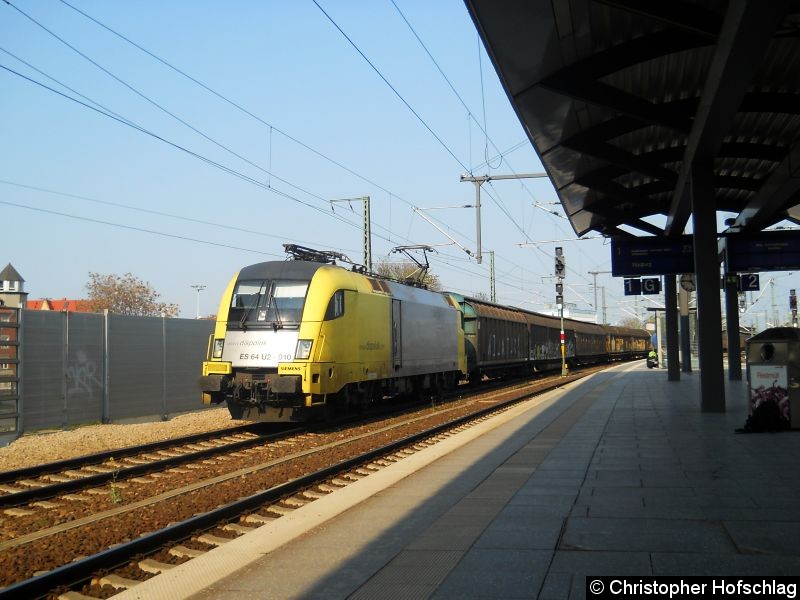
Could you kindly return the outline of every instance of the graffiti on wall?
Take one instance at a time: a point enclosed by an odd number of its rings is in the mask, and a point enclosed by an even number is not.
[[[95,361],[92,361],[84,350],[78,350],[76,354],[76,359],[70,362],[67,366],[65,373],[67,384],[67,394],[86,394],[91,400],[94,396],[94,390],[102,390],[102,383],[100,379],[100,369]]]

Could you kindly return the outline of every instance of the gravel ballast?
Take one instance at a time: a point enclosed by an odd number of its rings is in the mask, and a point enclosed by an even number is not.
[[[6,447],[0,448],[0,472],[131,446],[153,442],[245,424],[246,421],[233,420],[227,408],[215,408],[175,416],[167,421],[159,421],[131,424],[94,424],[63,431],[38,432],[24,435]]]

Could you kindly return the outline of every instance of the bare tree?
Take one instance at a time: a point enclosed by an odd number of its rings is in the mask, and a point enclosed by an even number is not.
[[[379,261],[374,266],[374,270],[378,275],[402,282],[406,282],[410,280],[419,281],[417,276],[419,269],[416,265],[408,261],[397,262]],[[438,291],[442,289],[439,277],[429,271],[424,274],[420,283],[429,289]]]
[[[633,317],[628,317],[621,320],[618,324],[618,326],[639,329],[643,329],[644,327],[643,323],[637,318]]]
[[[176,317],[180,310],[178,305],[158,302],[160,294],[155,291],[149,283],[142,281],[130,273],[121,276],[114,274],[103,275],[98,273],[89,272],[89,281],[86,285],[88,292],[91,311],[98,312],[105,310],[115,314],[138,316],[159,316]]]

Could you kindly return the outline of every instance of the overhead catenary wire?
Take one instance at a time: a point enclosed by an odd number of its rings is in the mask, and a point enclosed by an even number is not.
[[[121,116],[105,112],[105,108],[97,108],[100,104],[84,96],[88,102],[92,102],[95,106],[83,102],[22,74],[0,63],[1,68],[28,81],[64,98],[152,137],[188,154],[208,164],[266,190],[297,202],[318,211],[328,213],[293,196],[261,182],[173,142],[140,126],[134,122]],[[22,205],[14,205],[29,210],[36,210],[75,219],[79,219],[95,223],[124,228],[166,237],[208,244],[208,240],[199,240],[190,237],[171,234],[95,219],[86,218]],[[237,246],[211,243],[209,244],[234,249],[242,249]],[[451,267],[453,258],[440,261]],[[355,227],[359,226],[345,219],[339,218],[345,223]],[[515,288],[510,283],[506,282],[508,287]],[[458,267],[459,271],[463,272],[463,267]],[[10,205],[14,203],[5,203]]]
[[[198,159],[261,188],[298,202],[320,212],[329,215],[330,213],[296,198],[273,187],[269,187],[261,182],[166,139],[142,127],[131,121],[105,112],[101,109],[81,101],[22,74],[0,63],[0,68],[5,70],[64,98],[109,118],[155,138]],[[167,234],[141,228],[137,228],[99,220],[80,217],[41,209],[40,212],[46,212],[72,218],[86,220],[96,223],[116,226],[188,241],[198,241],[194,238]],[[358,225],[338,216],[334,217],[354,227],[358,227]],[[36,208],[23,205],[15,205],[21,208],[26,208],[30,210],[40,210]],[[380,237],[388,242],[394,243],[391,239]],[[238,249],[238,247],[224,245],[222,246]],[[449,261],[442,261],[451,266]],[[463,271],[463,267],[459,267],[459,271]],[[206,244],[205,240],[199,241]],[[454,260],[452,257],[447,260]]]
[[[413,207],[413,204],[405,200],[379,184],[313,147],[264,119],[208,85],[139,44],[83,11],[64,0],[58,0],[63,4],[87,18],[116,36],[140,50],[165,66],[186,78],[226,103],[266,126],[272,131],[278,133],[316,155],[367,183]]]
[[[326,11],[322,7],[316,0],[311,0],[323,14],[350,44],[355,50],[374,71],[379,77],[392,91],[396,96],[408,109],[454,160],[467,170],[466,166],[442,139],[408,102],[399,92],[396,88],[383,74],[358,46]]]
[[[526,139],[517,143],[502,151],[497,152],[494,156],[490,157],[489,160],[474,166],[473,171],[485,166],[489,168],[489,164],[499,158],[503,158],[507,155],[525,146],[529,145],[529,141]]]
[[[311,0],[323,14],[341,34],[354,49],[375,72],[379,77],[391,90],[420,122],[425,128],[447,152],[466,172],[470,169],[456,155],[419,114],[405,99],[386,77],[375,65],[352,39],[332,17],[328,14],[316,0]],[[504,213],[523,234],[528,239],[530,239],[521,227],[497,198],[490,194],[490,198],[499,206]]]
[[[447,76],[413,26],[394,0],[390,0],[400,16],[438,71],[447,83],[453,93],[471,118],[481,130],[487,143],[485,150],[486,166],[491,168],[491,160],[488,156],[488,142],[492,145],[502,158],[504,155],[489,135],[486,128],[484,87],[483,82],[483,73],[481,59],[482,55],[479,43],[479,59],[481,92],[484,120],[483,127],[478,121],[463,98]],[[525,229],[512,216],[501,199],[498,190],[491,186],[497,197],[486,191],[489,196],[506,216],[528,241],[533,241]],[[520,180],[520,185],[531,197],[537,206],[536,199],[524,182]],[[506,159],[506,163],[514,176],[518,174]],[[584,276],[579,274],[582,279],[589,281]],[[549,213],[553,212],[545,209]],[[523,142],[516,147],[526,142]]]
[[[12,69],[0,63],[0,68],[62,97],[104,116],[152,137],[225,172],[270,192],[291,200],[354,227],[360,227],[360,225],[352,222],[339,215],[332,215],[327,211],[280,190],[274,187],[268,186],[262,182],[223,164],[208,158],[181,145],[171,141],[127,119],[115,115],[77,99]],[[391,243],[391,239],[378,236]]]
[[[412,203],[338,161],[323,153],[262,118],[204,83],[131,39],[103,23],[99,20],[64,0],[59,0],[63,4],[107,31],[143,52],[155,60],[194,83],[238,110],[270,128],[270,136],[273,131],[278,133],[309,151],[380,190],[386,192],[391,198],[395,198],[413,208],[417,208]],[[271,169],[265,170],[255,165],[271,177]],[[462,232],[458,234],[466,237]]]
[[[243,157],[226,146],[222,145],[146,96],[128,84],[75,48],[50,30],[18,8],[14,7],[22,14],[60,41],[75,51],[87,60],[155,106],[205,138],[253,166],[271,176],[274,175],[269,171]],[[225,97],[193,77],[162,59],[153,53],[102,23],[98,20],[65,1],[61,0],[63,4],[71,8],[90,20],[144,52],[155,59],[199,85],[211,93],[236,107],[247,114],[273,129],[273,125]],[[358,48],[321,7],[317,4],[320,9],[358,51],[361,55],[372,67],[432,134],[449,150],[445,144],[404,99],[391,84]],[[289,185],[312,196],[324,201],[324,199],[285,180],[283,181]],[[360,177],[357,173],[335,161],[331,161],[339,166]],[[463,168],[467,167],[456,157],[454,153],[449,152]],[[320,153],[301,143],[305,147],[320,155]],[[369,182],[380,189],[385,189],[371,181]],[[389,192],[393,196],[403,201],[400,197]],[[509,212],[503,211],[509,216]]]
[[[478,41],[478,59],[480,79],[481,104],[482,108],[484,139],[484,158],[489,169],[499,168],[503,161],[502,155],[496,168],[490,164],[488,144],[489,146],[489,140],[486,111],[485,94],[485,88],[483,74],[483,64],[480,39]]]
[[[262,123],[270,127],[270,134],[274,129],[304,147],[326,159],[356,176],[357,176],[384,191],[413,207],[413,205],[375,183],[327,156],[322,154],[304,143],[276,128],[274,126],[208,86],[140,45],[101,22],[85,12],[77,8],[65,0],[59,0],[65,5],[87,18],[116,36],[139,49],[166,66],[182,75],[221,99]],[[444,143],[410,105],[405,100],[392,85],[349,37],[324,10],[316,1],[317,6],[376,72],[412,112],[445,148],[462,167],[467,168]],[[491,198],[495,201],[504,213],[515,225],[519,229],[524,232],[505,208],[500,200],[489,194]],[[396,8],[406,22],[421,44],[425,47],[422,41],[405,18],[395,3]],[[250,164],[270,175],[270,171],[266,170],[242,157],[234,153],[237,157],[241,158]],[[443,72],[429,51],[425,48],[429,56],[439,70],[443,77],[447,79]],[[458,96],[465,108],[469,111],[469,109],[460,97],[452,84],[447,80],[454,93]],[[180,121],[194,130],[192,126],[187,124],[182,120]],[[460,231],[459,235],[466,237]],[[488,137],[483,127],[484,134]],[[205,136],[202,132],[197,132],[202,135]],[[492,143],[496,149],[496,144]],[[294,187],[292,183],[288,183]],[[40,25],[47,31],[47,29]]]
[[[484,119],[484,127],[474,116],[469,107],[445,73],[411,23],[394,0],[390,0],[400,16],[435,66],[470,117],[481,130],[487,140],[495,149],[500,157],[505,157],[511,150],[501,152],[486,130]],[[534,206],[562,219],[566,218],[540,205],[533,194],[524,182],[520,181],[521,188],[526,191],[534,202]],[[484,100],[483,87],[482,55],[479,43],[479,65],[480,69],[482,101]],[[490,196],[506,215],[511,218],[499,199],[499,193],[497,198]],[[507,159],[506,163],[513,175],[519,175]],[[517,225],[518,229],[523,232],[526,239],[532,241],[523,228]],[[491,169],[491,159],[487,159],[484,164]],[[562,233],[566,233],[557,222],[556,226]],[[577,273],[584,280],[589,281],[583,274]],[[586,256],[581,249],[577,251]],[[520,145],[527,143],[523,141]]]
[[[266,190],[297,202],[324,214],[329,215],[330,213],[301,200],[274,187],[269,187],[264,183],[201,155],[152,132],[130,120],[109,112],[98,103],[88,98],[86,100],[97,106],[83,102],[49,86],[24,75],[0,63],[0,68],[5,70],[66,99],[74,102],[82,106],[152,137],[192,156],[208,164]],[[338,215],[334,215],[335,218],[356,228],[361,226]],[[378,236],[391,244],[396,243],[389,238]],[[173,236],[179,239],[190,240],[194,239],[183,236]],[[99,219],[92,222],[102,223]],[[110,222],[108,224],[114,226],[118,225]]]
[[[28,14],[7,1],[7,3],[22,15],[110,77],[124,86],[135,94],[210,142],[251,166],[269,175],[270,179],[266,184],[267,189],[273,190],[271,177],[322,202],[327,202],[327,199],[274,174],[206,134],[134,87],[104,67]],[[356,225],[346,219],[339,218],[339,220],[355,226]],[[391,235],[390,230],[380,227],[385,230]],[[383,238],[391,243],[390,238]],[[131,124],[126,118],[122,120]],[[109,111],[104,106],[103,110]],[[98,106],[96,102],[91,102]]]
[[[4,200],[0,200],[0,204],[72,219],[110,226],[154,235],[209,245],[219,247],[270,256],[281,257],[282,255],[246,248],[229,245],[202,239],[167,233],[134,226],[128,225],[60,212],[33,206],[21,204]]]
[[[188,150],[176,144],[169,142],[163,138],[152,133],[130,120],[86,96],[69,86],[58,80],[52,77],[40,69],[7,50],[0,48],[4,52],[30,68],[74,93],[94,106],[91,106],[84,104],[87,108],[91,108],[122,123],[130,126],[142,132],[150,134],[162,141],[169,143],[175,147],[185,151],[189,151]],[[282,178],[276,176],[276,179],[294,188],[320,200],[326,203],[326,199],[309,191],[297,186]],[[266,184],[266,188],[287,198],[291,198],[307,206],[320,210],[320,209],[284,193],[271,186],[271,181]],[[259,169],[268,173],[266,170],[246,159],[231,151],[231,153]],[[4,68],[12,73],[23,77],[34,83],[40,83],[6,67],[2,67]],[[188,152],[216,166],[220,166],[220,164],[200,156],[190,151]],[[358,225],[346,219],[337,216],[338,220],[349,224],[352,226],[357,227]],[[65,97],[69,98],[69,97],[47,86],[43,86],[45,88],[60,94]],[[184,124],[186,123],[168,111],[164,111]],[[376,223],[376,225],[381,229],[383,229],[391,235],[392,232]],[[395,243],[389,238],[384,238],[384,239],[390,243]],[[211,139],[200,132],[199,133],[208,139]],[[250,180],[251,183],[255,183],[257,180]],[[108,73],[108,71],[100,67],[103,71]],[[110,75],[119,81],[113,74]],[[225,171],[229,169],[228,167],[224,167]],[[97,64],[90,60],[92,59],[87,59],[94,64]],[[198,131],[190,126],[189,127],[196,131]],[[83,53],[77,52],[83,56]],[[63,42],[59,37],[58,39]]]
[[[201,160],[203,160],[214,166],[223,170],[240,178],[244,175],[244,180],[252,183],[256,183],[248,176],[243,174],[231,168],[211,160],[187,149],[188,148],[181,147],[175,144],[171,144],[179,149],[192,155]],[[309,146],[306,145],[293,138],[284,132],[280,131],[276,129],[276,133],[280,133],[285,136],[296,141],[313,152],[320,155],[329,160],[333,163],[350,172],[356,176],[363,178],[363,176],[351,170],[330,158],[326,156],[322,155]],[[283,197],[290,198],[303,204],[314,209],[319,211],[320,209],[310,204],[301,201],[295,197],[279,190],[276,191],[276,188],[272,188],[273,193],[277,193]],[[304,189],[294,186],[298,189],[304,193],[307,193],[313,197],[320,199],[321,196],[315,195],[307,190],[302,190]],[[398,195],[393,193],[386,190],[390,195],[390,196],[395,197],[408,204],[411,205],[411,204],[403,200]],[[385,239],[390,242],[394,243],[394,241],[390,239],[394,235],[390,231],[390,237],[383,237],[380,239]],[[262,169],[260,165],[254,165],[255,167],[264,172],[269,174],[269,170]],[[359,227],[356,224],[349,222],[346,219],[342,221],[354,227]],[[454,261],[458,261],[458,258],[449,258],[447,264],[450,264]],[[385,190],[385,188],[383,188],[374,182],[370,181],[371,184],[375,186]],[[117,115],[118,119],[122,122],[127,120],[123,117]],[[288,185],[295,185],[290,182],[284,182]],[[246,161],[248,160],[242,157],[238,157]],[[139,129],[146,132],[143,127]],[[72,6],[65,2],[64,2],[65,5]],[[250,115],[256,118],[259,118],[254,115]],[[153,136],[159,138],[161,136]],[[166,142],[167,140],[160,138]],[[251,165],[255,163],[250,162]]]
[[[476,123],[484,135],[487,142],[484,153],[486,160],[486,165],[491,168],[490,161],[488,157],[488,143],[490,142],[497,152],[501,151],[489,136],[486,130],[485,105],[484,106],[484,125],[482,126],[475,117],[467,104],[445,73],[413,26],[399,7],[394,0],[391,1],[394,7],[413,35],[425,52],[438,71],[447,83],[453,93],[467,112],[469,118]],[[528,240],[529,238],[522,228],[510,214],[498,194],[496,198],[490,195],[490,197],[498,206],[509,219],[523,234]],[[473,169],[467,167],[461,163],[461,165],[468,173],[473,173]],[[483,82],[482,78],[483,74],[481,69],[481,92],[483,101]],[[512,168],[512,173],[517,174]],[[529,190],[522,184],[524,189]],[[470,143],[470,153],[471,151],[471,141]]]
[[[474,168],[485,165],[489,168],[493,168],[490,163],[497,158],[504,159],[506,154],[526,143],[526,140],[506,151],[501,151],[489,135],[486,127],[484,85],[483,84],[482,55],[480,51],[480,41],[478,47],[479,53],[478,53],[480,72],[480,79],[481,95],[484,115],[483,126],[474,115],[466,102],[447,76],[444,71],[426,45],[411,23],[399,7],[394,0],[390,0],[400,16],[438,71],[447,83],[453,93],[467,112],[469,118],[476,124],[483,134],[486,141],[492,145],[498,154],[494,157],[490,158],[485,155],[486,161],[468,171],[473,174]],[[535,200],[532,193],[523,182],[520,183],[524,190]],[[509,163],[509,168],[513,174],[517,174]],[[485,154],[488,154],[488,148],[485,148]]]
[[[24,59],[4,48],[0,46],[1,51],[34,71],[86,101],[98,108],[129,124],[132,124],[125,117],[117,113],[109,108],[98,103],[61,81],[51,76]]]
[[[13,8],[36,25],[107,75],[153,106],[160,110],[216,146],[255,168],[291,187],[325,202],[323,197],[302,188],[268,171],[260,165],[248,159],[191,124],[163,106],[115,74],[81,51],[50,29],[28,14],[9,2],[6,2]]]
[[[1,179],[0,184],[11,186],[84,201],[127,210],[150,214],[207,226],[276,239],[285,241],[285,236],[274,235],[266,232],[229,225],[215,221],[209,221],[172,213],[144,208],[140,206],[136,206],[94,198],[77,194],[50,189]],[[300,240],[293,240],[305,245],[311,245],[312,242]]]
[[[481,130],[485,137],[495,148],[498,153],[498,156],[502,158],[504,154],[495,144],[488,135],[485,125],[485,117],[483,128],[477,120],[464,99],[455,87],[413,26],[394,0],[390,0],[392,4],[406,25],[425,52],[453,93],[466,111],[469,117]],[[489,163],[497,157],[491,158],[477,166],[483,165],[490,166]],[[517,147],[527,142],[523,141]],[[467,169],[471,174],[473,169]],[[483,88],[482,80],[481,82],[481,88]],[[484,106],[484,117],[485,115],[485,104]]]

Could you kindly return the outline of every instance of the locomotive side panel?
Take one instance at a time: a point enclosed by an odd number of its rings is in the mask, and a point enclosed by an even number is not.
[[[428,373],[435,373],[461,370],[459,355],[463,353],[463,335],[460,330],[459,314],[440,294],[428,298],[410,297],[394,305],[399,306],[400,318],[401,358],[400,367],[395,369],[395,376],[413,376]]]
[[[309,338],[315,338],[312,327],[315,318],[319,319],[318,333],[309,362],[310,383],[306,393],[318,396],[339,393],[345,385],[384,378],[388,375],[390,359],[389,298],[372,293],[370,286],[365,283],[362,276],[347,273],[340,269],[335,271],[320,271],[312,285],[316,308],[308,307],[304,319],[303,328],[308,327]]]

